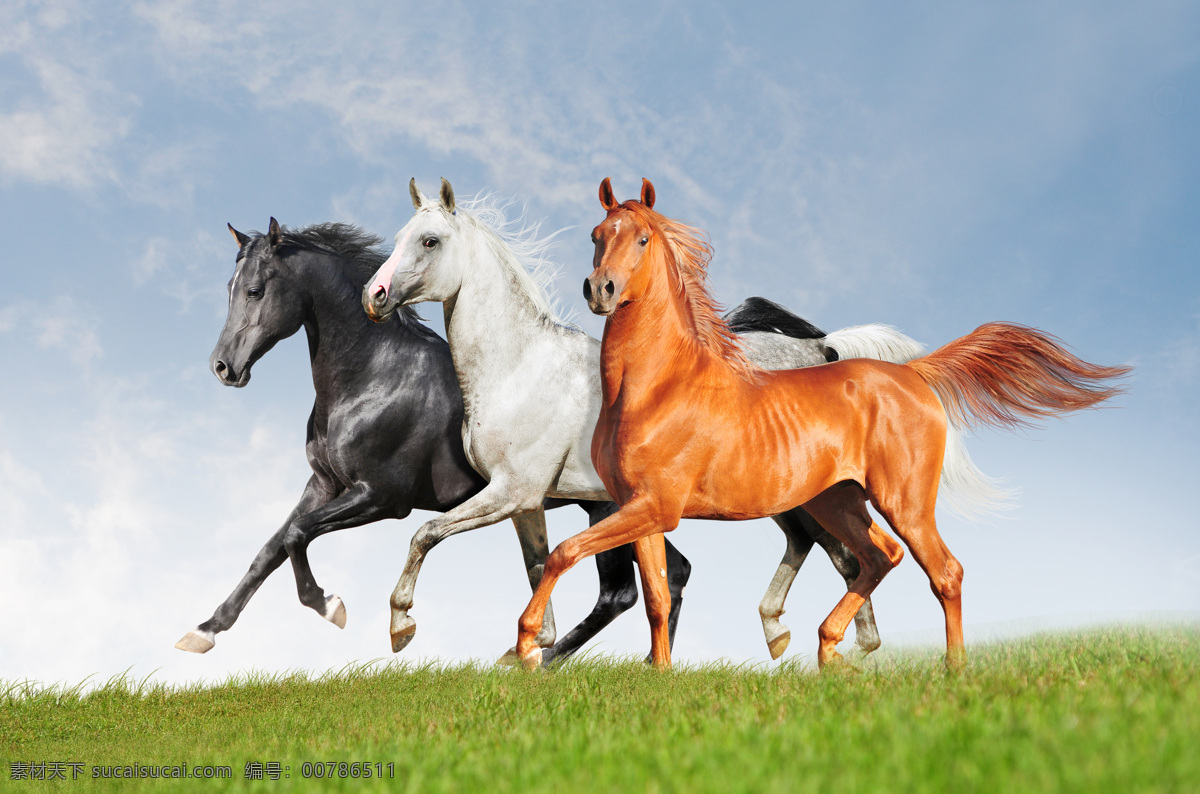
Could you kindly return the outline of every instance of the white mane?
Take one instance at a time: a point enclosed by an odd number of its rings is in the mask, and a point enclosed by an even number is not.
[[[574,326],[561,312],[557,300],[550,297],[549,288],[560,272],[560,267],[547,256],[557,236],[568,229],[562,229],[543,237],[539,237],[542,222],[529,220],[525,205],[515,218],[509,218],[507,210],[515,204],[514,199],[502,199],[495,194],[482,192],[473,197],[457,203],[460,218],[483,233],[498,260],[513,271],[518,283],[537,308],[556,324]]]

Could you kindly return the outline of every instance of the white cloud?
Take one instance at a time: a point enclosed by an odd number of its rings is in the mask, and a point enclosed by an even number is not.
[[[26,302],[11,304],[0,309],[0,333],[12,333],[16,338],[14,349],[32,344],[44,351],[65,352],[76,365],[87,365],[103,356],[103,351],[96,328],[96,318],[82,311],[77,301],[73,297],[55,298],[54,312],[50,313],[42,307]]]
[[[179,240],[161,236],[150,237],[144,243],[142,253],[130,263],[130,274],[136,285],[154,284],[164,294],[178,302],[180,314],[188,314],[197,304],[211,309],[216,314],[223,315],[227,305],[227,293],[225,283],[231,273],[235,246],[227,235],[216,235],[207,231],[196,231],[189,239]],[[220,263],[228,263],[228,268],[220,268]]]
[[[265,539],[290,510],[307,475],[298,429],[283,432],[272,419],[249,419],[210,403],[201,411],[181,410],[183,394],[140,377],[126,378],[76,369],[70,412],[53,417],[25,407],[0,405],[0,546],[0,595],[8,607],[0,618],[0,678],[78,681],[95,672],[104,678],[134,664],[156,666],[157,659],[171,660],[173,640],[221,600],[201,597],[214,577],[231,587],[254,552],[248,548],[236,568],[221,564],[227,549],[241,550],[251,529],[250,548]],[[3,430],[33,420],[44,424],[34,440]],[[231,427],[251,424],[250,439],[230,438]],[[208,669],[225,670],[218,659]]]
[[[40,3],[24,3],[9,7],[0,25],[8,31],[0,40],[0,51],[16,61],[24,78],[22,90],[8,92],[9,99],[0,106],[0,138],[6,142],[0,150],[0,173],[8,179],[85,189],[117,179],[111,151],[131,128],[130,116],[122,110],[130,100],[104,77],[98,47],[79,32],[92,22],[82,8]]]

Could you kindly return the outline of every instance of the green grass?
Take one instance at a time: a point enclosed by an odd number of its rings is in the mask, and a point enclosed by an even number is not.
[[[885,658],[858,673],[820,675],[792,666],[772,669],[715,665],[659,673],[639,663],[593,658],[547,673],[458,666],[360,668],[324,676],[245,677],[214,688],[173,688],[121,679],[89,692],[11,684],[0,700],[0,788],[15,790],[128,790],[140,787],[132,781],[21,782],[9,780],[12,761],[79,761],[88,776],[94,764],[229,764],[232,781],[143,781],[139,786],[201,791],[270,790],[532,791],[539,790],[652,791],[1200,791],[1200,634],[1187,630],[1112,629],[972,647],[967,672],[948,675],[934,655]],[[305,760],[394,763],[394,779],[305,781],[300,774]],[[290,768],[290,780],[254,782],[242,779],[247,761],[277,761]]]

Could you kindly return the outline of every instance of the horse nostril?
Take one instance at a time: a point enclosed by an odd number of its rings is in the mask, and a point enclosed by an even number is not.
[[[612,297],[615,291],[615,287],[614,283],[610,279],[605,285],[604,290],[608,297]]]
[[[583,285],[583,294],[586,300],[590,302],[592,298],[592,290],[590,282],[590,279],[585,278]]]
[[[226,363],[220,360],[217,360],[214,369],[218,375],[223,376],[227,370],[227,366]]]
[[[387,294],[387,290],[385,286],[381,284],[376,287],[372,295],[373,301],[377,304],[381,304],[385,301]]]

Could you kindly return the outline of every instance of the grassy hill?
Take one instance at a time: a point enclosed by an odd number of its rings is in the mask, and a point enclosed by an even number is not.
[[[591,658],[542,674],[474,666],[390,666],[347,670],[323,676],[248,676],[212,688],[173,688],[119,680],[89,692],[12,684],[0,701],[0,788],[22,791],[161,788],[210,792],[229,790],[593,791],[1197,791],[1200,783],[1200,633],[1188,630],[1110,629],[970,647],[971,663],[962,675],[947,674],[935,655],[889,656],[853,672],[819,675],[795,666],[767,668],[712,665],[659,673],[636,661]],[[190,775],[204,765],[229,767],[230,778],[198,780],[92,780],[93,773],[118,773],[123,765],[184,765]],[[12,780],[13,773],[35,775],[42,762],[79,763],[63,769],[67,781]]]

